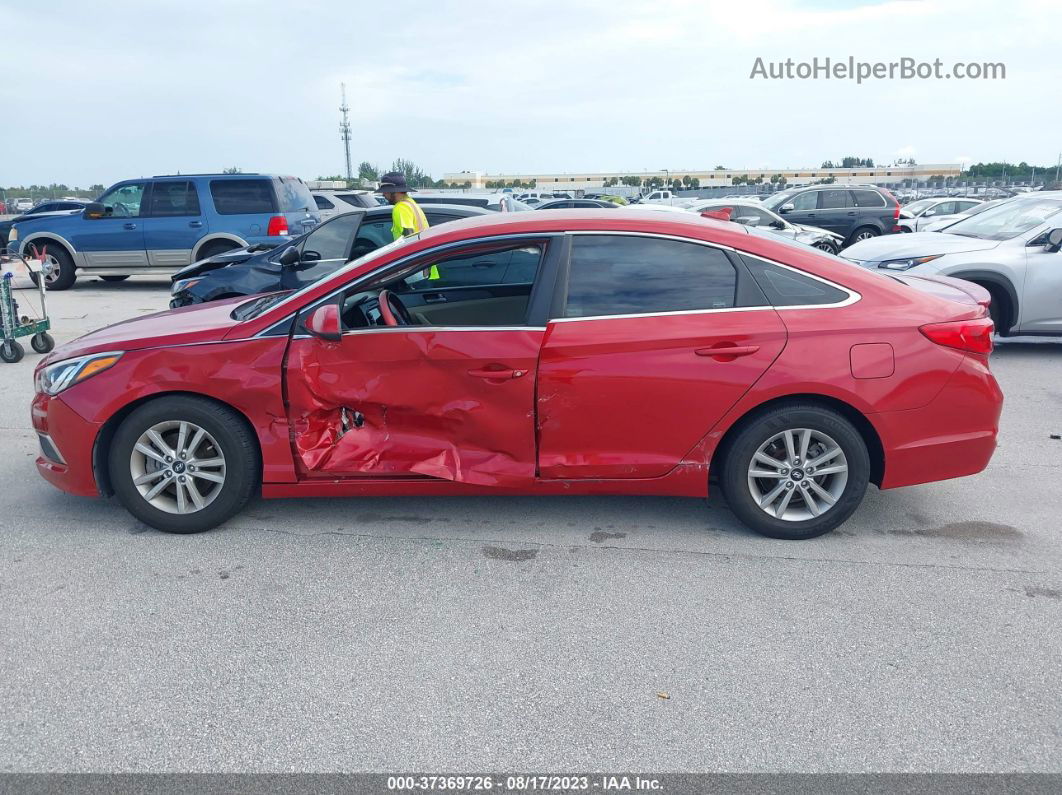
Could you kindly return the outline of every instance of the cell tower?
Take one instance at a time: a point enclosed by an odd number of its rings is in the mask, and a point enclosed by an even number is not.
[[[344,143],[346,170],[346,176],[348,180],[353,180],[350,149],[351,129],[348,117],[349,107],[347,104],[345,92],[345,82],[341,86],[341,93],[342,97],[340,109],[342,116],[340,127],[341,138]]]

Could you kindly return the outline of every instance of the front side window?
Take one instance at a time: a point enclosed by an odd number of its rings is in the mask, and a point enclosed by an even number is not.
[[[349,255],[351,247],[351,239],[359,219],[355,213],[338,217],[317,227],[305,239],[302,244],[301,259],[305,261],[339,260],[345,262]]]
[[[504,247],[449,257],[434,263],[434,267],[427,270],[427,277],[407,281],[411,290],[430,291],[446,288],[510,284],[530,284],[534,282],[543,251],[540,245]]]
[[[798,194],[791,200],[794,211],[807,211],[816,209],[818,205],[818,192],[810,191],[809,192]]]
[[[146,183],[132,183],[118,186],[107,192],[99,201],[105,207],[105,216],[112,217],[139,217],[141,213],[141,205]]]
[[[565,317],[585,317],[718,309],[733,307],[735,302],[736,274],[726,255],[720,250],[694,243],[624,235],[575,235],[572,242]]]
[[[195,185],[189,181],[166,181],[154,183],[149,202],[150,207],[148,215],[155,217],[197,216],[201,213]]]
[[[278,211],[272,187],[272,182],[268,179],[227,179],[210,181],[210,191],[216,211],[222,215],[259,214],[272,214]]]

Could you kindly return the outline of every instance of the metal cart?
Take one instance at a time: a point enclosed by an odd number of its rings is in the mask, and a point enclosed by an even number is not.
[[[0,360],[7,363],[19,362],[24,356],[24,348],[16,338],[30,336],[30,344],[34,351],[42,354],[51,351],[55,344],[49,332],[50,324],[46,309],[45,276],[41,269],[36,270],[21,256],[15,254],[5,255],[0,258],[0,323],[2,335],[0,342]],[[40,312],[38,316],[20,315],[20,307],[15,298],[12,288],[13,273],[12,267],[19,262],[32,277],[35,273],[40,302]]]

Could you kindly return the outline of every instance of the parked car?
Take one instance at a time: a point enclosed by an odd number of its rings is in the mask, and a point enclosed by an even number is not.
[[[235,252],[227,252],[192,264],[172,275],[170,308],[260,293],[300,288],[330,274],[350,260],[362,256],[391,241],[391,207],[375,208],[336,215],[290,243],[261,250],[242,249]],[[428,204],[424,211],[430,225],[434,226],[463,218],[489,214],[489,210],[469,206]]]
[[[83,210],[86,205],[84,201],[73,201],[58,200],[54,201],[43,201],[24,213],[6,221],[0,221],[0,248],[6,245],[11,227],[15,223],[42,215],[69,214],[73,211]]]
[[[962,219],[978,214],[998,205],[1008,199],[997,199],[992,201],[981,202],[960,213],[950,215],[936,216],[924,225],[922,227],[920,231],[939,231]]]
[[[693,203],[687,209],[692,212],[700,213],[730,209],[730,220],[737,223],[762,229],[788,239],[835,254],[840,250],[843,240],[840,235],[821,228],[793,224],[762,206],[760,202],[746,200],[710,199]]]
[[[322,221],[338,214],[349,212],[354,209],[374,208],[380,206],[376,194],[363,190],[311,190],[313,197]]]
[[[501,193],[481,194],[464,193],[460,194],[432,193],[416,193],[414,199],[420,206],[434,203],[439,204],[460,205],[480,207],[494,211],[525,211],[533,209],[528,205],[508,194]]]
[[[74,285],[78,272],[117,281],[134,274],[171,274],[174,270],[202,258],[257,243],[279,245],[315,226],[321,218],[307,186],[298,178],[255,174],[205,174],[156,177],[123,181],[114,185],[80,214],[41,217],[15,223],[9,235],[8,249],[24,255],[43,252],[47,287],[58,291]]]
[[[845,245],[896,231],[900,210],[899,202],[885,189],[869,185],[863,186],[815,185],[783,191],[762,201],[763,206],[795,224],[816,226],[838,234],[844,239]]]
[[[16,213],[24,213],[33,208],[34,204],[33,199],[26,197],[20,197],[12,200],[9,207]]]
[[[907,233],[925,230],[926,226],[946,216],[954,216],[967,211],[982,203],[979,199],[947,198],[935,198],[933,199],[922,199],[901,207],[899,219],[896,224],[900,232]]]
[[[656,204],[669,205],[683,207],[687,206],[692,201],[681,197],[669,190],[655,190],[640,199],[639,204],[645,205],[650,204]]]
[[[582,198],[584,199],[556,199],[543,202],[535,207],[536,210],[555,209],[571,209],[575,208],[584,209],[616,209],[619,205],[608,201]]]
[[[1027,334],[1060,335],[1062,329],[1062,191],[1032,193],[1006,200],[994,207],[956,222],[940,232],[922,232],[859,243],[845,250],[841,256],[862,267],[923,275],[944,275],[968,280],[982,287],[992,295],[991,315],[1000,335]]]
[[[858,507],[870,481],[885,489],[972,474],[985,468],[994,450],[1002,397],[988,366],[991,340],[987,292],[958,280],[905,277],[890,279],[772,235],[691,215],[573,210],[502,217],[492,214],[447,224],[384,246],[301,290],[199,305],[124,321],[61,346],[37,364],[31,417],[41,443],[38,471],[60,489],[83,496],[114,493],[135,517],[171,533],[206,530],[237,514],[250,497],[488,494],[634,494],[707,496],[710,476],[718,480],[736,517],[763,534],[786,539],[810,538],[842,524]]]

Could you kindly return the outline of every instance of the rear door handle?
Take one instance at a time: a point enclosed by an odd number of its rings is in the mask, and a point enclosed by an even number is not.
[[[720,345],[707,348],[696,349],[695,354],[699,356],[712,357],[720,361],[730,361],[736,358],[749,355],[756,353],[759,349],[759,345],[751,345],[737,346],[733,345],[725,346]]]
[[[135,223],[125,223],[124,225],[123,223],[123,228],[127,230],[134,230],[137,228]]]
[[[468,374],[475,377],[497,380],[506,380],[518,378],[524,376],[527,371],[508,368],[491,369],[489,368],[476,368],[468,371]]]
[[[204,224],[200,221],[190,221],[189,223],[189,227],[194,228],[201,228]]]

